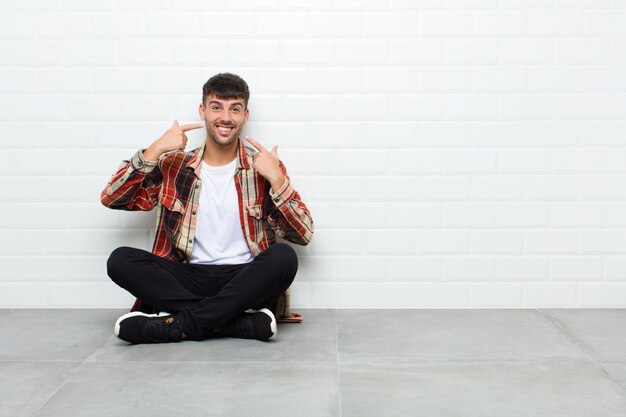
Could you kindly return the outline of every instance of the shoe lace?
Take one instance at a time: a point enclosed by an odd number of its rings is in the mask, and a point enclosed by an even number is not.
[[[181,334],[180,330],[180,326],[178,326],[178,322],[173,317],[169,317],[164,320],[156,320],[151,323],[148,327],[147,332],[147,336],[152,340],[162,341],[177,340],[179,339]]]

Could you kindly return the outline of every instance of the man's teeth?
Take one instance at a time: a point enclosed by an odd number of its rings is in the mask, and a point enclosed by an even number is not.
[[[230,132],[231,129],[232,131],[232,127],[230,127],[218,126],[218,130],[223,133],[227,133]]]

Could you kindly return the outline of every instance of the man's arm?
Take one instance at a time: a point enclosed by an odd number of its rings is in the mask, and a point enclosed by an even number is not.
[[[203,127],[203,123],[198,123],[179,126],[178,122],[175,120],[173,125],[147,149],[141,149],[129,160],[123,160],[116,172],[111,178],[105,188],[101,193],[101,203],[107,207],[114,209],[150,211],[157,205],[159,194],[163,180],[161,165],[162,161],[161,154],[177,149],[184,150],[188,139],[184,132]]]
[[[306,245],[311,241],[314,231],[314,224],[310,212],[298,193],[292,186],[284,164],[279,161],[279,165],[284,176],[284,181],[281,187],[277,190],[270,189],[269,193],[271,200],[269,207],[267,220],[269,224],[275,231],[277,235],[293,243],[301,245]]]
[[[246,139],[259,151],[253,158],[253,167],[270,185],[269,194],[271,201],[267,206],[267,221],[278,236],[297,244],[306,245],[312,240],[314,225],[309,210],[301,200],[299,195],[292,186],[284,164],[279,159],[276,145],[269,151],[253,138],[246,135]]]
[[[101,201],[104,206],[113,209],[150,211],[156,206],[163,179],[161,170],[159,166],[159,161],[148,159],[147,156],[154,159],[154,152],[149,148],[147,149],[141,149],[134,154],[130,160],[123,160],[116,172],[111,178],[101,194]]]

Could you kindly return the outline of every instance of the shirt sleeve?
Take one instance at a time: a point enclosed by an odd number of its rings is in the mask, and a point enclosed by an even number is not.
[[[130,160],[123,160],[116,171],[111,177],[105,188],[101,193],[101,201],[104,206],[112,209],[149,211],[157,205],[158,197],[162,183],[162,173],[159,165],[161,160],[157,161],[152,161],[146,160],[143,154],[144,149],[140,149],[132,156]]]
[[[306,245],[311,241],[314,230],[314,223],[309,210],[301,198],[299,194],[293,187],[283,162],[278,162],[285,178],[283,185],[275,193],[270,187],[269,194],[272,201],[272,209],[268,217],[268,222],[275,231],[277,235],[293,243],[302,245]]]

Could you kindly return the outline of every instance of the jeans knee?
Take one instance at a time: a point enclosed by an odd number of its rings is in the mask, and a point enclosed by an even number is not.
[[[125,246],[121,246],[113,250],[109,256],[107,260],[107,274],[114,282],[118,282],[119,279],[124,276],[125,268],[129,255],[133,248]]]
[[[293,271],[293,276],[297,272],[298,266],[298,258],[296,253],[294,249],[289,245],[285,243],[275,243],[272,247],[279,257],[281,262],[288,271]]]

